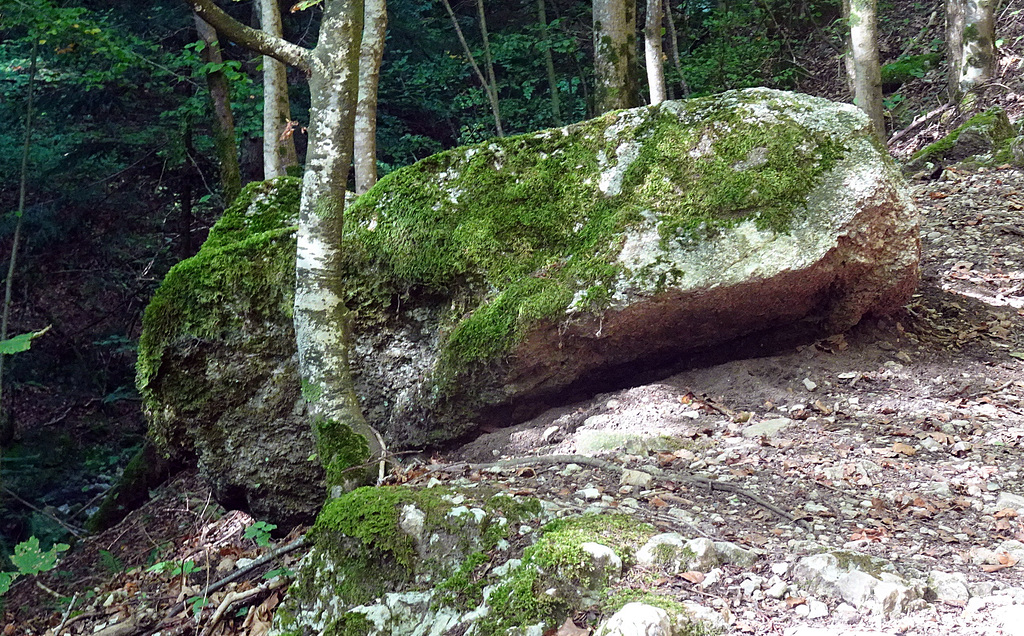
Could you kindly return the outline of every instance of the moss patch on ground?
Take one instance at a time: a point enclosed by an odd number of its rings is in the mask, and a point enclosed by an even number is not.
[[[975,129],[985,131],[995,145],[994,151],[1005,139],[1013,137],[1015,133],[1004,111],[997,106],[973,116],[941,139],[921,149],[913,155],[908,163],[912,165],[920,165],[927,161],[942,160],[956,145],[957,141],[963,132],[970,129]]]
[[[552,627],[564,619],[567,613],[575,609],[564,594],[549,595],[545,592],[551,586],[568,589],[585,585],[584,581],[590,574],[585,568],[591,559],[581,546],[587,542],[599,543],[613,549],[625,566],[636,550],[654,534],[654,529],[646,524],[638,524],[635,519],[627,515],[587,515],[556,520],[540,530],[541,535],[535,544],[525,550],[521,565],[510,573],[488,596],[489,613],[478,622],[478,634],[507,634],[513,628],[542,623]]]

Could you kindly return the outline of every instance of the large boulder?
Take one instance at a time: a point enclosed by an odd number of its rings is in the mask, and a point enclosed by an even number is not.
[[[755,89],[607,114],[589,122],[447,151],[390,174],[347,209],[343,257],[349,306],[356,316],[352,361],[364,413],[394,448],[416,448],[456,439],[482,426],[504,425],[529,417],[540,407],[607,383],[626,384],[636,370],[675,362],[707,347],[755,334],[841,332],[869,312],[882,313],[901,307],[916,285],[919,250],[917,213],[890,158],[875,142],[866,118],[854,107],[794,93]],[[174,268],[148,310],[140,352],[139,386],[153,419],[154,436],[166,446],[193,448],[220,491],[269,510],[316,508],[319,474],[299,392],[291,327],[293,213],[260,211],[277,186],[259,184],[225,215],[198,256]]]
[[[258,517],[283,525],[312,520],[323,502],[325,491],[323,470],[315,458],[315,444],[302,399],[292,321],[295,242],[294,233],[301,184],[297,178],[282,178],[248,186],[212,229],[199,254],[172,267],[146,310],[139,350],[137,382],[150,421],[150,435],[164,454],[197,460],[200,471],[212,485],[216,499],[226,506],[245,508]]]
[[[599,381],[626,381],[637,369],[675,361],[693,351],[766,330],[793,330],[810,324],[822,333],[846,330],[868,312],[883,313],[902,307],[917,283],[919,252],[917,213],[897,169],[875,141],[863,113],[851,106],[804,95],[752,88],[716,96],[615,112],[584,123],[447,151],[389,175],[350,208],[346,223],[348,304],[356,313],[357,389],[369,419],[395,446],[414,447],[456,438],[480,426],[499,426],[533,415],[537,407]]]

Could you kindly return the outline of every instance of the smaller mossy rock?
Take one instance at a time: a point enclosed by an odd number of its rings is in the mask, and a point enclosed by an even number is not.
[[[930,164],[948,164],[967,161],[981,165],[992,165],[1012,161],[1013,155],[1009,144],[1016,135],[1016,131],[1002,108],[994,107],[972,117],[941,139],[927,146],[914,154],[904,167],[905,172],[914,172],[924,169]]]
[[[557,503],[501,493],[482,483],[470,487],[393,487],[361,488],[328,502],[307,538],[312,546],[297,568],[296,579],[278,609],[270,632],[272,636],[303,634],[382,636],[461,634],[468,636],[520,636],[552,632],[570,618],[588,613],[593,628],[628,604],[638,602],[667,611],[668,635],[715,634],[697,607],[691,609],[671,596],[645,590],[651,571],[638,565],[637,552],[655,533],[654,528],[628,515],[612,513],[557,516],[565,513]]]
[[[295,243],[294,233],[301,183],[297,178],[285,177],[247,186],[212,229],[199,254],[172,267],[145,312],[137,366],[137,383],[150,424],[150,436],[165,454],[195,456],[201,472],[212,485],[216,497],[225,507],[245,508],[258,517],[283,525],[312,520],[324,498],[323,472],[318,462],[308,460],[316,449],[301,393],[291,316],[293,302]]]

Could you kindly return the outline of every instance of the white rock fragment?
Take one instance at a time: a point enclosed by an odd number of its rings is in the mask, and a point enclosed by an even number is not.
[[[601,625],[597,632],[597,636],[673,636],[670,617],[664,609],[640,603],[628,603]]]

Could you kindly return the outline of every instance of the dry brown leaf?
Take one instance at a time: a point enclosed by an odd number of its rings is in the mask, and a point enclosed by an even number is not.
[[[1002,553],[997,556],[998,564],[987,564],[982,566],[982,570],[988,573],[992,573],[1004,569],[1014,566],[1017,562],[1017,559],[1008,553]]]
[[[665,501],[658,496],[654,496],[648,501],[652,506],[656,508],[663,508],[669,505]]]
[[[806,604],[807,600],[805,597],[786,597],[785,601],[788,607],[791,609],[797,606]]]
[[[909,456],[913,456],[917,453],[916,449],[908,445],[901,442],[896,442],[893,446],[893,451],[897,453]]]
[[[1019,516],[1018,511],[1012,508],[1005,508],[995,513],[994,517],[997,519],[1010,518],[1015,518]]]
[[[565,621],[558,629],[555,633],[555,636],[587,636],[591,633],[589,628],[586,629],[576,626],[571,617],[567,617]]]
[[[705,574],[699,571],[690,571],[680,574],[681,578],[693,584],[698,584],[702,583],[705,579]]]

